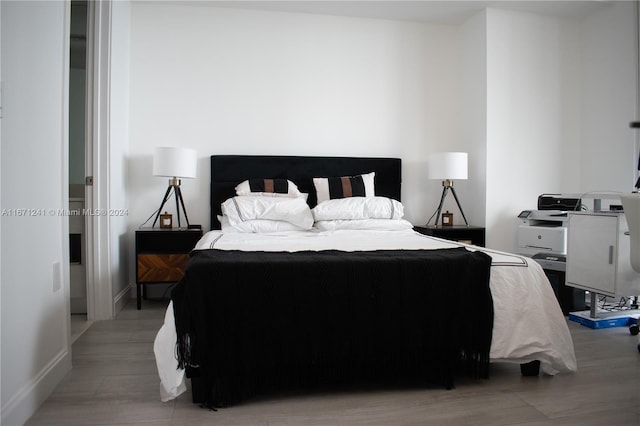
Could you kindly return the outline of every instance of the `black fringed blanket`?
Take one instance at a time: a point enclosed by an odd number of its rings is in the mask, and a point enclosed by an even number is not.
[[[177,357],[192,381],[194,402],[223,406],[236,403],[252,395],[272,389],[400,378],[418,379],[452,388],[456,369],[461,365],[471,377],[487,377],[493,320],[493,307],[489,285],[491,259],[485,253],[457,249],[353,252],[330,251],[285,253],[208,250],[193,252],[184,277],[172,292],[178,339]]]

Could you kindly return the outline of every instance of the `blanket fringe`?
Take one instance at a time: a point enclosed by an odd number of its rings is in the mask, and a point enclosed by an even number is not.
[[[175,356],[178,362],[178,369],[185,369],[188,367],[196,368],[200,366],[194,363],[194,359],[192,349],[192,340],[190,334],[186,333],[182,335],[177,337],[175,352]]]

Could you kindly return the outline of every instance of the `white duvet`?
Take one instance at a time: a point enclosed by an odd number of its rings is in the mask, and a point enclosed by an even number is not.
[[[314,231],[296,231],[267,234],[255,234],[221,231],[211,231],[205,234],[196,246],[195,250],[208,249],[255,251],[289,251],[338,249],[345,251],[362,251],[378,249],[434,249],[464,246],[471,250],[481,250],[492,257],[490,285],[494,306],[494,322],[490,358],[492,362],[525,363],[536,360],[541,361],[541,372],[551,375],[561,372],[572,372],[577,368],[573,344],[565,319],[551,287],[541,267],[529,258],[458,243],[416,233],[410,229],[393,231],[365,231],[343,230],[328,232]],[[175,398],[186,390],[184,372],[178,369],[175,354],[176,337],[172,305],[168,306],[165,317],[165,321],[155,339],[154,350],[161,383],[161,399],[165,401]]]

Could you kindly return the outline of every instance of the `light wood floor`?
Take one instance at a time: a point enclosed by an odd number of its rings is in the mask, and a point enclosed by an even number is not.
[[[145,301],[142,311],[135,310],[135,303],[130,303],[113,321],[95,322],[73,345],[73,369],[27,424],[32,425],[129,425],[133,424],[170,425],[411,425],[640,425],[640,355],[636,348],[638,337],[630,335],[626,327],[592,330],[569,321],[579,365],[579,372],[551,377],[521,378],[518,365],[492,364],[490,381],[457,380],[457,389],[448,391],[440,388],[387,388],[329,391],[267,396],[215,412],[202,409],[190,402],[190,392],[171,402],[163,403],[159,400],[159,382],[152,351],[153,339],[163,319],[165,303]]]

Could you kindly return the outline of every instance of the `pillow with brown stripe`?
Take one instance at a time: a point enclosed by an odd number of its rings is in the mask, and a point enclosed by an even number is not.
[[[305,194],[301,193],[293,182],[283,178],[278,178],[274,179],[248,179],[239,184],[235,188],[237,196],[253,195],[272,196],[278,197],[297,198],[304,197]]]
[[[319,204],[325,200],[354,197],[371,197],[375,196],[375,185],[374,187],[375,172],[370,173],[356,176],[333,177],[323,178],[314,178],[313,180],[317,195],[317,203]]]

